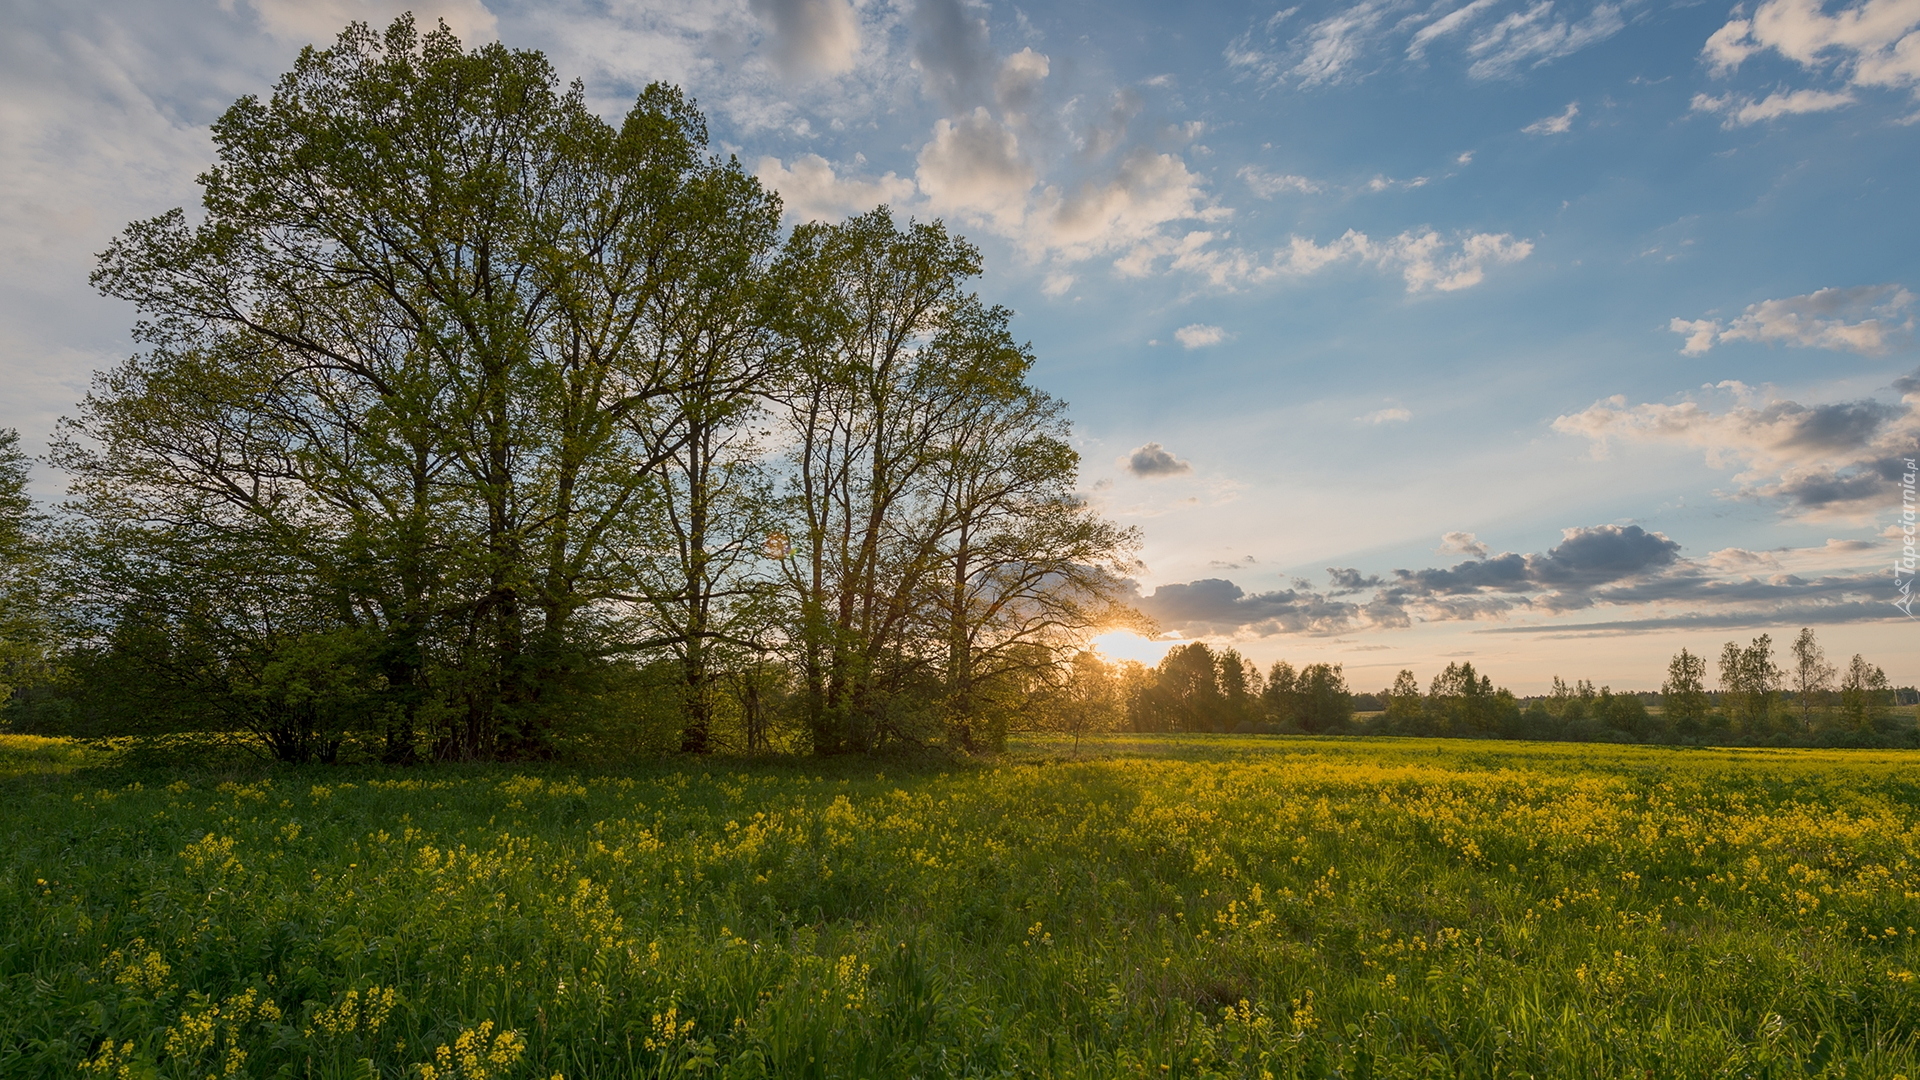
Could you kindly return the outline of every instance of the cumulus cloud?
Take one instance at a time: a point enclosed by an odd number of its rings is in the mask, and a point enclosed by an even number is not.
[[[1163,227],[1182,220],[1219,220],[1231,212],[1211,205],[1205,196],[1203,179],[1190,171],[1179,156],[1142,146],[1123,154],[1111,175],[1087,179],[1065,191],[1051,185],[1036,202],[1035,228],[1026,236],[1030,246],[1047,246],[1067,258],[1081,258],[1135,247],[1161,239]]]
[[[1471,556],[1450,566],[1396,570],[1382,576],[1347,567],[1330,567],[1325,590],[1298,579],[1291,588],[1252,594],[1232,581],[1216,578],[1164,585],[1133,602],[1163,629],[1187,636],[1258,637],[1284,633],[1330,635],[1367,627],[1404,627],[1417,622],[1546,620],[1529,626],[1497,627],[1497,631],[1607,633],[1619,628],[1676,625],[1748,626],[1788,621],[1803,625],[1899,616],[1884,599],[1884,573],[1866,568],[1882,545],[1859,541],[1831,541],[1820,547],[1760,553],[1721,550],[1701,560],[1686,559],[1677,541],[1639,525],[1605,525],[1564,529],[1559,543],[1543,553],[1495,553],[1468,533],[1447,533],[1441,551]],[[1606,621],[1574,621],[1568,617],[1612,609],[1628,617]]]
[[[1190,473],[1194,470],[1191,463],[1180,459],[1157,442],[1148,442],[1121,459],[1119,464],[1130,473],[1141,478],[1154,479]]]
[[[1412,413],[1408,409],[1401,407],[1389,407],[1373,411],[1357,418],[1361,422],[1376,425],[1388,423],[1404,422],[1410,420]]]
[[[1191,350],[1221,343],[1229,339],[1230,335],[1221,327],[1212,325],[1195,323],[1177,329],[1174,336],[1184,348]]]
[[[1050,59],[1026,47],[994,65],[990,93],[998,112],[982,103],[936,122],[930,139],[919,151],[915,179],[929,209],[993,231],[1021,246],[1029,257],[1066,264],[1104,255],[1127,261],[1140,245],[1161,242],[1165,228],[1179,221],[1219,221],[1232,213],[1209,199],[1204,179],[1189,169],[1180,154],[1130,140],[1129,126],[1141,105],[1130,91],[1115,94],[1111,110],[1077,133],[1040,115]],[[947,42],[939,46],[942,97],[953,101],[974,65],[966,50]],[[949,21],[957,9],[942,2],[918,10]],[[1191,124],[1173,134],[1190,140],[1199,129]]]
[[[1384,265],[1399,265],[1409,293],[1431,288],[1440,291],[1454,291],[1481,283],[1486,266],[1518,262],[1528,257],[1534,248],[1530,241],[1515,240],[1508,234],[1471,234],[1454,244],[1444,241],[1437,232],[1431,230],[1418,234],[1403,234],[1390,243],[1380,258]]]
[[[1473,532],[1451,531],[1442,535],[1440,546],[1434,550],[1436,554],[1449,555],[1465,555],[1483,559],[1492,553],[1490,547],[1479,540]]]
[[[1715,76],[1732,75],[1750,56],[1770,50],[1808,70],[1831,74],[1849,86],[1920,89],[1920,6],[1909,0],[1863,0],[1828,11],[1822,0],[1763,0],[1748,18],[1737,15],[1708,37],[1701,55]],[[1852,101],[1850,95],[1797,96],[1814,92],[1800,91],[1793,94],[1777,94],[1767,100],[1781,99],[1776,113],[1815,111],[1815,102],[1827,101],[1826,109]]]
[[[1822,289],[1805,295],[1763,301],[1749,306],[1741,315],[1724,325],[1718,320],[1671,319],[1669,330],[1687,337],[1681,352],[1687,355],[1703,355],[1719,342],[1746,341],[1849,351],[1868,356],[1881,355],[1910,341],[1914,325],[1915,295],[1897,284]]]
[[[859,27],[853,11],[847,0],[750,0],[751,11],[766,25],[771,37],[771,54],[777,66],[786,74],[813,76],[840,74],[853,68],[859,45]]]
[[[1733,95],[1710,96],[1703,93],[1695,93],[1690,106],[1693,111],[1724,114],[1723,126],[1728,129],[1776,119],[1782,116],[1829,111],[1855,103],[1856,99],[1852,93],[1802,89],[1788,92],[1776,92],[1758,101]]]
[[[1001,65],[995,84],[995,99],[1001,108],[1013,114],[1023,114],[1035,106],[1041,86],[1050,72],[1050,59],[1045,55],[1037,53],[1029,47],[1007,57]]]
[[[1570,130],[1574,119],[1579,115],[1578,101],[1569,103],[1561,113],[1541,119],[1521,129],[1524,134],[1541,135],[1561,134]]]
[[[916,191],[915,183],[890,172],[876,179],[837,175],[833,165],[815,153],[797,156],[789,167],[776,157],[762,157],[757,164],[756,174],[763,184],[779,192],[787,213],[802,220],[837,221],[880,205],[910,198]]]
[[[983,105],[964,117],[936,121],[932,138],[918,154],[916,176],[919,188],[933,209],[1011,232],[1019,228],[1026,218],[1027,196],[1038,179],[1033,165],[1022,155],[1016,132],[998,122]]]
[[[1920,377],[1909,377],[1894,384],[1902,399],[1898,405],[1872,399],[1810,404],[1781,399],[1731,382],[1719,387],[1734,397],[1733,403],[1719,410],[1692,400],[1674,404],[1649,403],[1631,406],[1619,395],[1553,421],[1554,430],[1587,438],[1597,456],[1604,456],[1612,443],[1667,443],[1701,449],[1710,467],[1735,470],[1736,497],[1774,501],[1788,517],[1811,520],[1865,521],[1885,509],[1906,459],[1920,440]]]

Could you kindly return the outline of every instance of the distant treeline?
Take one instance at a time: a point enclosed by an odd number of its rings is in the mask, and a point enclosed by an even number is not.
[[[1264,672],[1235,650],[1197,642],[1173,648],[1155,668],[1133,663],[1082,665],[1082,680],[1106,679],[1106,691],[1082,691],[1079,697],[1112,701],[1100,724],[1132,731],[1342,734],[1624,742],[1795,745],[1917,745],[1914,721],[1895,712],[1897,706],[1920,703],[1920,690],[1891,687],[1882,670],[1857,654],[1842,668],[1829,664],[1810,628],[1795,640],[1787,668],[1776,663],[1770,637],[1762,635],[1744,646],[1727,642],[1718,665],[1718,686],[1708,688],[1706,661],[1684,649],[1673,658],[1660,692],[1617,692],[1582,679],[1570,684],[1556,676],[1551,694],[1521,699],[1466,662],[1450,663],[1423,687],[1412,671],[1401,670],[1392,686],[1375,693],[1353,693],[1340,665],[1274,663]]]

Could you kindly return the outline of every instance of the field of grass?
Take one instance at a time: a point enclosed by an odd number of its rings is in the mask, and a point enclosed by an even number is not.
[[[556,766],[201,771],[119,767],[54,741],[0,737],[0,1076],[447,1078],[1061,1076],[1141,1077],[1920,1076],[1920,783],[1910,755],[1836,751],[1703,751],[1539,744],[1202,736],[1027,745],[997,764],[891,761],[673,762],[601,771]]]

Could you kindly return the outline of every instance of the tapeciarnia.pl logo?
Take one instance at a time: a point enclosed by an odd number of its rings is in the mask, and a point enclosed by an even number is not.
[[[1910,618],[1920,618],[1913,611],[1914,596],[1912,592],[1916,571],[1916,472],[1916,458],[1903,459],[1904,470],[1901,479],[1902,501],[1901,517],[1902,549],[1894,564],[1894,583],[1899,596],[1892,603]]]

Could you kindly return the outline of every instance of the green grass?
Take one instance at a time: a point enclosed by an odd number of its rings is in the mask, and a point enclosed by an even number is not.
[[[206,1077],[1051,1076],[1919,1076],[1920,782],[1901,753],[1785,750],[1719,751],[1450,741],[1112,737],[1082,747],[1030,743],[995,765],[898,761],[674,762],[613,771],[501,767],[170,772],[112,766],[64,744],[0,740],[0,1076]]]

